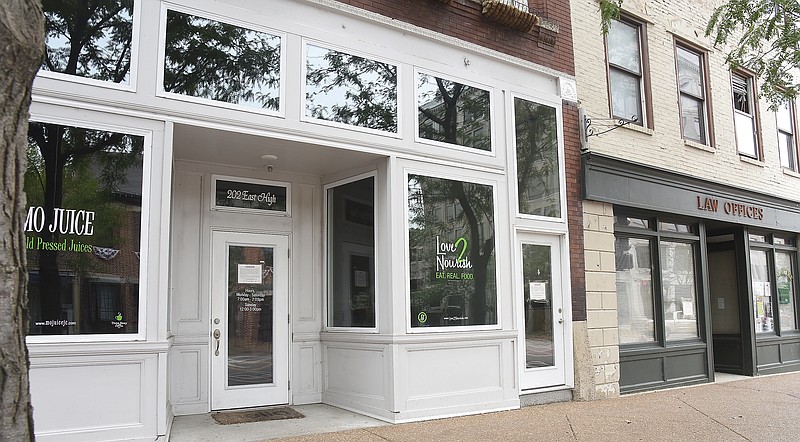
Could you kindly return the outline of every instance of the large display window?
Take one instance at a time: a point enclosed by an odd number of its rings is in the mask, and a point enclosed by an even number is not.
[[[408,193],[408,218],[411,328],[469,326],[485,326],[498,324],[495,243],[494,186],[463,181],[409,173],[407,177]]]
[[[48,123],[31,122],[29,126],[25,188],[28,204],[25,228],[29,281],[30,335],[117,334],[138,334],[140,309],[139,279],[144,137]]]
[[[753,298],[754,330],[757,334],[781,334],[797,330],[796,299],[796,286],[795,282],[797,249],[793,238],[776,235],[758,234],[749,234],[751,287]]]

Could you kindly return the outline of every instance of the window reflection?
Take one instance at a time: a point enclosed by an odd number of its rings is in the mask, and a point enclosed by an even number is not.
[[[417,97],[419,132],[421,138],[488,151],[491,150],[491,117],[489,91],[419,72],[417,80]]]
[[[620,343],[629,343],[650,342],[655,340],[651,254],[650,241],[645,239],[618,237],[615,242],[616,272],[616,281],[618,304],[619,337]]]
[[[557,122],[554,108],[518,98],[514,98],[515,124],[519,209],[520,213],[552,217],[561,217],[561,211]]]
[[[397,66],[308,44],[307,48],[306,69],[306,116],[319,119],[390,132],[397,132]]]
[[[25,225],[27,259],[30,272],[30,334],[136,333],[138,329],[139,303],[139,251],[141,224],[143,138],[119,133],[98,131],[47,123],[30,123],[28,132],[27,167],[25,181],[28,209]]]
[[[46,54],[42,66],[43,70],[56,72],[115,83],[129,83],[130,77],[134,0],[120,0],[118,1],[49,1],[43,3],[46,33]]]
[[[280,68],[280,37],[180,12],[169,10],[167,14],[164,78],[164,91],[251,107],[279,110]]]
[[[497,324],[497,303],[494,241],[495,235],[493,190],[492,186],[418,175],[408,175],[408,208],[411,309],[411,327],[436,327]],[[448,210],[435,210],[449,205],[454,206],[452,219],[444,215]]]
[[[795,285],[794,284],[793,258],[791,252],[775,252],[775,263],[776,283],[780,322],[780,330],[785,331],[797,329],[794,307],[795,303],[794,296]]]
[[[750,250],[750,264],[754,309],[754,328],[757,333],[773,332],[775,329],[771,291],[768,258],[767,252],[763,250]]]
[[[551,251],[550,246],[530,244],[522,244],[523,279],[525,323],[526,359],[526,368],[533,368],[554,366],[554,359],[552,287],[552,274]]]
[[[692,244],[662,241],[660,245],[660,255],[662,298],[666,336],[667,341],[696,338],[699,332],[697,321],[697,299],[695,277],[695,269],[694,248]]]

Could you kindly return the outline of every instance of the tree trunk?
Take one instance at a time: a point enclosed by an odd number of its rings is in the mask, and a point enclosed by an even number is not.
[[[28,113],[33,79],[40,65],[44,48],[44,20],[40,0],[1,0],[0,5],[0,187],[0,241],[3,251],[0,255],[0,338],[0,440],[24,441],[33,439],[33,423],[28,380],[28,357],[25,338],[28,328],[27,293],[27,274],[24,231],[25,199],[23,184],[26,160]]]

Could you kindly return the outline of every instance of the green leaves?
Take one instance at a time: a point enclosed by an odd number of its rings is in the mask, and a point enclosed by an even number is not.
[[[713,13],[706,29],[706,35],[713,37],[715,47],[731,47],[726,59],[732,68],[744,67],[758,74],[761,80],[761,96],[770,101],[772,110],[787,99],[794,99],[797,95],[800,78],[800,3],[796,0],[729,0]]]

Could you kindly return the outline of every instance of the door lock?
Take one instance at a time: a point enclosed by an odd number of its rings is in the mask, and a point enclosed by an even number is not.
[[[219,356],[219,352],[220,342],[221,333],[219,329],[215,329],[213,333],[213,337],[214,337],[216,341],[216,345],[215,356]]]
[[[563,318],[559,318],[558,322],[559,324],[563,324],[564,323],[564,319]]]

